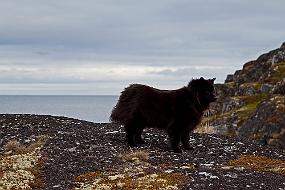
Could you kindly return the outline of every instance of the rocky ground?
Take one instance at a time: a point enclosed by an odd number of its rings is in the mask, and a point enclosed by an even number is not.
[[[193,147],[193,151],[185,151],[181,154],[175,154],[168,150],[166,134],[161,131],[148,129],[144,133],[147,144],[131,150],[124,141],[124,129],[120,126],[112,124],[99,124],[68,118],[62,117],[31,115],[0,115],[0,189],[19,188],[24,187],[38,189],[169,189],[285,189],[285,150],[279,150],[249,142],[242,142],[238,139],[215,135],[199,134],[191,134],[190,143]],[[16,166],[11,162],[17,162],[22,155],[21,162],[29,163]],[[16,178],[20,176],[21,183]],[[23,155],[30,156],[23,159]]]

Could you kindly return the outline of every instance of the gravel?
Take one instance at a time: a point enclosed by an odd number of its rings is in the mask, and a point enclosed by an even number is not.
[[[45,145],[42,149],[42,154],[46,158],[42,170],[41,177],[45,183],[40,189],[71,189],[76,187],[75,177],[87,172],[98,171],[106,171],[119,170],[126,165],[126,161],[122,159],[119,155],[138,150],[145,151],[149,154],[147,162],[157,170],[163,170],[167,173],[181,173],[190,179],[178,187],[181,189],[285,189],[285,176],[277,173],[251,170],[243,168],[226,167],[224,163],[230,160],[236,159],[243,155],[252,155],[265,156],[269,158],[276,159],[285,160],[285,152],[282,150],[262,146],[250,141],[241,141],[240,139],[232,138],[210,134],[191,134],[190,143],[194,149],[193,151],[185,151],[181,154],[176,154],[170,151],[167,144],[167,135],[162,131],[155,129],[146,129],[144,132],[144,137],[147,143],[139,147],[131,149],[127,145],[124,138],[125,136],[124,128],[118,125],[109,123],[94,123],[70,118],[45,115],[38,115],[2,114],[0,117],[0,153],[4,154],[4,145],[11,140],[16,140],[23,144],[28,144],[39,135],[46,135],[49,137]],[[167,164],[166,168],[160,167]]]

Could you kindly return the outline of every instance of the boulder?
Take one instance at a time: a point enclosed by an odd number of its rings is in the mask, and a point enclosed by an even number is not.
[[[260,88],[260,92],[263,93],[270,93],[272,90],[274,86],[271,84],[270,84],[264,83],[266,84],[262,84]]]
[[[277,83],[273,88],[272,90],[273,94],[280,94],[285,95],[285,78],[282,79],[284,80],[277,82]]]
[[[232,74],[228,74],[226,78],[225,83],[233,82],[234,80],[234,75]]]
[[[253,115],[240,127],[238,131],[238,135],[244,138],[249,138],[257,141],[258,142],[262,142],[262,144],[266,144],[279,147],[281,148],[285,148],[285,96],[275,95],[267,101],[265,101],[258,105],[257,109]]]

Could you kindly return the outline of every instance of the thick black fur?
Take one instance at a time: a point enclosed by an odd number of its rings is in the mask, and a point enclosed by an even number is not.
[[[208,108],[210,103],[216,100],[214,89],[214,82],[215,78],[206,80],[202,77],[199,79],[194,79],[190,81],[188,85],[176,90],[161,90],[141,84],[133,84],[123,90],[120,96],[117,104],[114,108],[110,117],[110,120],[124,125],[126,132],[126,137],[127,141],[130,146],[135,146],[144,142],[141,136],[144,128],[148,127],[165,129],[167,132],[170,140],[170,144],[174,152],[182,152],[179,146],[181,141],[184,149],[191,149],[189,142],[189,134],[200,122],[204,111]]]

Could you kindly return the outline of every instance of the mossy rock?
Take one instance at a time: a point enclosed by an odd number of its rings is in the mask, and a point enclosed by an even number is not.
[[[273,73],[270,77],[265,80],[265,82],[271,83],[274,84],[279,81],[283,80],[284,77],[285,79],[285,62],[281,62],[281,63],[274,64],[273,67]]]

